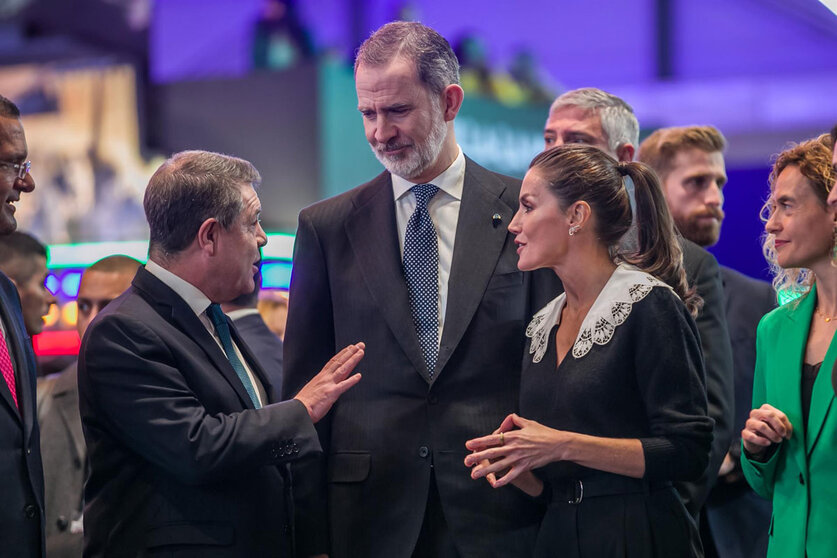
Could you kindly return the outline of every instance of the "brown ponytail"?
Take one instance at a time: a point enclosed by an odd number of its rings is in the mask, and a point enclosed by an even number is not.
[[[692,315],[696,316],[703,304],[694,287],[689,288],[684,267],[682,250],[677,238],[672,218],[667,206],[658,177],[652,169],[643,163],[631,162],[619,164],[620,170],[633,181],[636,209],[635,221],[638,233],[638,250],[632,254],[621,254],[623,259],[671,286],[686,305]]]

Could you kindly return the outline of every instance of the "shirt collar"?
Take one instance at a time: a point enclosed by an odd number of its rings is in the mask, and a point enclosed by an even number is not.
[[[426,183],[434,185],[450,196],[461,201],[464,182],[465,164],[465,160],[463,152],[457,144],[458,153],[457,156],[448,168],[439,175]],[[399,176],[391,174],[394,197],[395,200],[399,200],[409,192],[411,188],[417,184]]]
[[[209,298],[205,296],[203,292],[193,285],[150,259],[149,259],[145,266],[146,270],[157,278],[169,287],[185,301],[195,314],[199,316],[207,309],[211,302]]]

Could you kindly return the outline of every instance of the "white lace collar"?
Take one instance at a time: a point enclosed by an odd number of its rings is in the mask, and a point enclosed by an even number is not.
[[[623,263],[618,265],[600,293],[584,319],[572,349],[573,357],[580,358],[587,354],[594,344],[603,345],[609,342],[618,326],[625,322],[631,311],[632,305],[646,297],[654,287],[672,287],[633,266]],[[566,294],[562,293],[534,315],[526,330],[526,336],[532,339],[530,347],[530,354],[534,354],[532,362],[540,362],[546,352],[552,327],[559,324],[562,311],[566,301]]]

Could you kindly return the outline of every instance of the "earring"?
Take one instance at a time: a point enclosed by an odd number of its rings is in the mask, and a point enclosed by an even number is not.
[[[573,236],[581,229],[580,225],[574,225],[569,228],[569,236]],[[835,234],[837,234],[837,229],[835,229]]]
[[[830,256],[830,262],[831,266],[837,268],[837,224],[834,225],[832,236],[832,246]]]

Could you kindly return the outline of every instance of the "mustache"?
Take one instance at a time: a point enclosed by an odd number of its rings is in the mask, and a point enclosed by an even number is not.
[[[725,212],[721,208],[717,207],[708,207],[702,210],[694,212],[692,215],[694,218],[713,217],[720,221],[724,220]]]
[[[395,150],[406,147],[410,145],[409,143],[404,143],[396,141],[391,140],[385,143],[377,143],[373,146],[377,152],[381,153],[385,153],[387,151]]]

